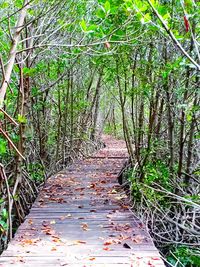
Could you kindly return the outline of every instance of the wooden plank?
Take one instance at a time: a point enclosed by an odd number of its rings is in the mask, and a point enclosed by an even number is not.
[[[111,256],[111,257],[107,256],[97,257],[86,256],[82,257],[79,253],[79,256],[71,255],[69,253],[69,255],[61,257],[28,257],[18,258],[14,264],[14,266],[28,266],[29,263],[31,267],[32,266],[43,266],[48,263],[49,266],[63,266],[60,264],[64,264],[71,266],[71,264],[82,264],[78,266],[85,266],[83,265],[93,264],[90,266],[94,266],[97,264],[105,264],[110,267],[110,264],[120,264],[118,265],[130,263],[129,264],[129,266],[131,266],[130,264],[141,264],[140,263],[144,265],[134,265],[137,266],[163,266],[161,260],[154,259],[154,257],[144,257],[143,259],[142,255],[140,258],[134,255],[129,256],[114,256],[116,257]],[[4,258],[1,262],[1,264],[6,263],[6,264],[13,261],[13,263],[15,259],[11,258]],[[17,262],[17,260],[21,261],[25,261],[23,262]],[[8,266],[10,265],[5,265]]]

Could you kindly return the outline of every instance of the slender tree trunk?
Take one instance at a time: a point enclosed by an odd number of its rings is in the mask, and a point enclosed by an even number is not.
[[[125,140],[127,147],[131,160],[132,160],[134,156],[134,152],[132,146],[132,144],[128,127],[126,119],[125,107],[126,99],[126,94],[123,98],[123,93],[122,89],[121,84],[119,73],[119,63],[117,58],[116,62],[116,66],[117,76],[118,87],[120,99],[121,108],[122,116],[123,129],[124,135]],[[126,80],[125,82],[125,91],[126,89]],[[125,77],[126,79],[126,74]]]
[[[173,173],[174,163],[174,130],[173,111],[172,112],[173,103],[172,101],[173,95],[170,89],[169,80],[168,73],[164,79],[164,83],[163,87],[165,92],[166,92],[166,102],[167,110],[168,128],[168,143],[170,159],[169,160],[169,166],[171,174]],[[167,63],[168,58],[167,49],[167,40],[165,40],[164,53],[164,59],[166,65]]]
[[[11,76],[15,61],[17,51],[17,47],[19,42],[21,30],[23,29],[23,27],[26,15],[27,15],[28,4],[28,0],[25,0],[24,2],[24,6],[21,10],[19,14],[18,20],[16,25],[14,33],[12,38],[12,42],[8,58],[8,63],[5,69],[5,75],[4,80],[0,89],[0,108],[3,104],[3,103],[6,93],[7,88],[10,81]]]
[[[162,97],[159,108],[157,119],[157,123],[155,131],[155,135],[158,140],[160,136],[161,126],[163,116],[164,102],[164,98]]]
[[[73,93],[74,85],[73,72],[73,68],[71,71],[70,84],[70,152],[73,148],[73,144],[74,132],[74,91]]]
[[[185,109],[183,108],[181,109],[180,124],[181,124],[180,127],[179,145],[179,154],[178,171],[178,176],[181,177],[183,165],[183,160],[184,154],[183,156],[184,148],[184,144],[185,122]],[[188,91],[190,82],[190,67],[187,67],[186,76],[185,90],[183,99],[183,103],[185,103],[187,99],[188,95]],[[194,45],[193,39],[191,37],[190,49],[190,53],[192,52]],[[195,24],[193,24],[193,34],[195,34]]]
[[[188,185],[190,181],[191,169],[193,155],[194,141],[194,137],[196,121],[195,111],[194,111],[197,106],[199,105],[198,94],[199,93],[196,93],[193,105],[193,112],[191,122],[190,124],[189,137],[187,151],[187,157],[186,170],[185,181],[186,185]],[[198,87],[199,83],[199,78],[197,75],[196,80],[197,88],[200,88]]]
[[[63,121],[63,125],[62,136],[63,134],[62,143],[61,149],[62,151],[62,162],[64,165],[65,161],[65,144],[67,137],[67,129],[68,121],[69,105],[70,88],[70,70],[68,70],[68,76],[66,90],[65,87],[63,92],[64,98],[64,104]]]
[[[97,122],[99,109],[100,99],[101,86],[101,82],[103,74],[103,72],[101,72],[99,76],[98,84],[97,86],[96,101],[94,113],[93,120],[93,125],[91,133],[91,139],[94,140],[95,140],[97,128]]]

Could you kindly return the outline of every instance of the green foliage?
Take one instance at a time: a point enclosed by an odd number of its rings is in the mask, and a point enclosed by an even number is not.
[[[155,160],[151,162],[149,161],[144,168],[144,180],[140,182],[139,174],[140,176],[139,170],[134,170],[130,169],[126,174],[127,178],[131,183],[131,189],[132,195],[134,200],[140,202],[141,200],[142,195],[150,201],[154,202],[154,201],[158,202],[164,207],[168,205],[166,199],[165,194],[162,193],[156,190],[154,190],[155,183],[166,188],[167,190],[172,191],[173,191],[173,189],[170,184],[170,174],[168,166],[163,162],[160,160]]]
[[[17,118],[19,123],[26,124],[27,122],[27,120],[25,116],[18,114],[18,118]]]
[[[43,181],[45,176],[45,172],[44,167],[42,164],[35,162],[31,163],[29,163],[27,167],[27,169],[29,173],[29,174],[33,180],[34,181],[37,183],[39,183]]]
[[[80,23],[80,25],[83,31],[87,32],[87,26],[85,20],[83,19]]]
[[[123,136],[122,125],[119,123],[114,124],[116,125],[106,123],[106,124],[104,128],[104,133],[107,134],[113,135],[118,138],[123,138]]]
[[[5,233],[3,232],[7,231],[8,227],[7,222],[8,217],[8,213],[6,209],[4,208],[3,208],[0,214],[0,233]]]
[[[194,249],[184,246],[179,246],[173,251],[171,251],[171,253],[167,258],[168,262],[172,264],[173,266],[182,267],[199,267],[200,265],[200,252]],[[177,258],[179,261],[179,263],[177,263]]]
[[[37,73],[37,69],[35,68],[30,68],[24,67],[23,70],[24,75],[30,76],[30,77]]]
[[[149,185],[150,185],[154,182],[158,182],[161,185],[166,186],[164,187],[169,186],[169,182],[170,173],[169,168],[165,163],[160,160],[156,160],[152,162],[150,161],[149,161],[144,168],[145,176],[145,181],[143,181]]]
[[[0,154],[1,156],[6,154],[7,150],[7,142],[5,141],[6,140],[1,137],[0,138]]]

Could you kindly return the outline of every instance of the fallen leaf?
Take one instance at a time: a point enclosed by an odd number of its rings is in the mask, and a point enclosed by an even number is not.
[[[76,188],[75,191],[81,191],[85,189],[85,187],[79,187],[81,188]]]
[[[25,263],[25,260],[22,256],[19,261],[20,262]]]
[[[147,264],[150,266],[154,267],[156,265],[153,265],[149,260]]]
[[[108,247],[104,247],[103,250],[108,251],[112,250]]]
[[[89,188],[95,188],[96,186],[96,184],[95,183],[91,183],[88,187]]]
[[[70,264],[67,263],[60,263],[60,266],[66,266]]]
[[[74,242],[77,244],[86,244],[86,241],[78,240]]]
[[[66,203],[66,201],[62,198],[58,198],[50,197],[49,200],[55,202],[60,203],[63,204],[61,203]]]
[[[14,260],[11,261],[11,264],[20,263],[18,262],[25,263],[25,259],[21,256],[17,256]]]
[[[131,249],[131,247],[126,243],[124,243],[123,246],[124,248]]]
[[[52,241],[56,243],[61,243],[62,242],[60,238],[55,236],[55,237],[52,238]]]
[[[144,237],[140,235],[138,235],[133,238],[132,239],[133,242],[137,243],[141,243],[144,239]]]
[[[95,209],[91,209],[90,212],[96,212],[96,210]]]
[[[40,241],[40,238],[37,238],[33,239],[22,239],[21,242],[22,246],[27,245],[33,245]]]
[[[49,229],[44,230],[42,231],[47,235],[54,235],[55,234],[55,230]]]
[[[104,242],[104,245],[107,246],[113,244],[113,241],[112,240]]]
[[[93,261],[97,258],[94,257],[89,258],[90,261]]]
[[[50,225],[49,224],[47,221],[43,221],[42,224],[45,228],[46,227]]]
[[[88,231],[88,224],[87,223],[83,223],[82,222],[81,227],[84,231]]]
[[[158,257],[151,257],[152,260],[162,260]]]

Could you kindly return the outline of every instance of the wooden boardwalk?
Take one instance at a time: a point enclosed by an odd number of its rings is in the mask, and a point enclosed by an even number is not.
[[[19,228],[14,238],[10,243],[7,250],[0,257],[0,267],[14,266],[27,267],[58,266],[87,267],[91,266],[102,267],[108,267],[127,266],[131,267],[160,266],[164,266],[159,254],[151,240],[144,226],[132,213],[129,209],[127,197],[116,181],[117,174],[121,169],[127,155],[124,142],[107,138],[107,146],[92,157],[83,161],[78,161],[65,170],[50,178],[41,192],[25,221]]]

